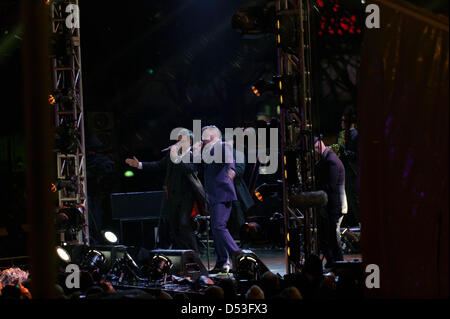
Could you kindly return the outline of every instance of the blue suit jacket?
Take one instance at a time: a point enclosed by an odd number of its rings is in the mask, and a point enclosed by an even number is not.
[[[229,169],[235,169],[232,147],[228,144],[223,142],[218,142],[222,149],[222,163],[204,163],[200,164],[188,163],[184,164],[185,168],[190,171],[200,171],[203,173],[204,183],[204,187],[206,194],[207,201],[209,205],[237,200],[235,188],[233,181],[226,175]],[[209,154],[214,155],[214,146]],[[231,156],[226,162],[225,155]],[[225,152],[226,147],[230,151]]]
[[[227,175],[229,168],[234,170],[235,166],[233,156],[232,148],[229,144],[222,142],[217,143],[221,143],[222,151],[222,163],[209,163],[211,164],[204,163],[203,166],[204,183],[206,192],[210,205],[213,205],[217,203],[228,202],[237,200],[236,193],[233,181]],[[232,159],[228,158],[231,163],[225,163],[226,155],[230,155]],[[214,155],[214,146],[211,151],[211,155]],[[226,147],[228,150],[228,154],[225,151]]]

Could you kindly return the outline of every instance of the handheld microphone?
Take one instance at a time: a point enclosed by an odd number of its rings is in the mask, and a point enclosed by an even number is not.
[[[161,152],[165,152],[170,150],[171,146],[170,146],[166,148],[162,150],[161,151]]]

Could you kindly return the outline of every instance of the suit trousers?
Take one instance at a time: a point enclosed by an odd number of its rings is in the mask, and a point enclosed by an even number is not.
[[[214,238],[216,255],[216,264],[221,265],[229,261],[233,253],[239,250],[239,248],[234,240],[230,234],[226,226],[231,212],[232,206],[232,202],[215,203],[210,206],[211,229]]]
[[[324,255],[327,261],[327,265],[330,266],[334,261],[343,261],[343,254],[341,246],[341,235],[340,228],[342,220],[344,215],[329,214],[326,209],[322,209],[318,216],[318,227],[319,243],[320,249]]]
[[[193,202],[188,200],[182,200],[184,201],[173,202],[169,202],[169,210],[168,214],[170,233],[172,238],[173,244],[173,249],[180,249],[193,250],[197,253],[199,251],[197,241],[191,223],[191,215],[193,206]]]

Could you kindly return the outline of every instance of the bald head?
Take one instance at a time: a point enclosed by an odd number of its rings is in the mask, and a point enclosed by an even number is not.
[[[326,147],[325,146],[325,145],[322,140],[317,140],[317,141],[314,145],[315,152],[319,154],[320,155],[324,152]]]
[[[211,143],[218,141],[216,140],[221,140],[222,135],[220,130],[215,126],[207,126],[202,129],[202,141],[203,141],[205,145]]]

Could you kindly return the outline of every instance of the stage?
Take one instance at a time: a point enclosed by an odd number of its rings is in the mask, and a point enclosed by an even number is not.
[[[269,269],[272,273],[277,274],[284,276],[286,273],[286,269],[285,252],[284,248],[260,247],[250,247],[249,249],[254,252]],[[344,261],[353,261],[357,260],[362,261],[362,257],[361,254],[348,254],[344,256]],[[208,269],[207,254],[206,249],[201,248],[201,259],[205,267]],[[215,257],[213,249],[211,250],[210,265],[209,269],[213,268],[215,264]]]

